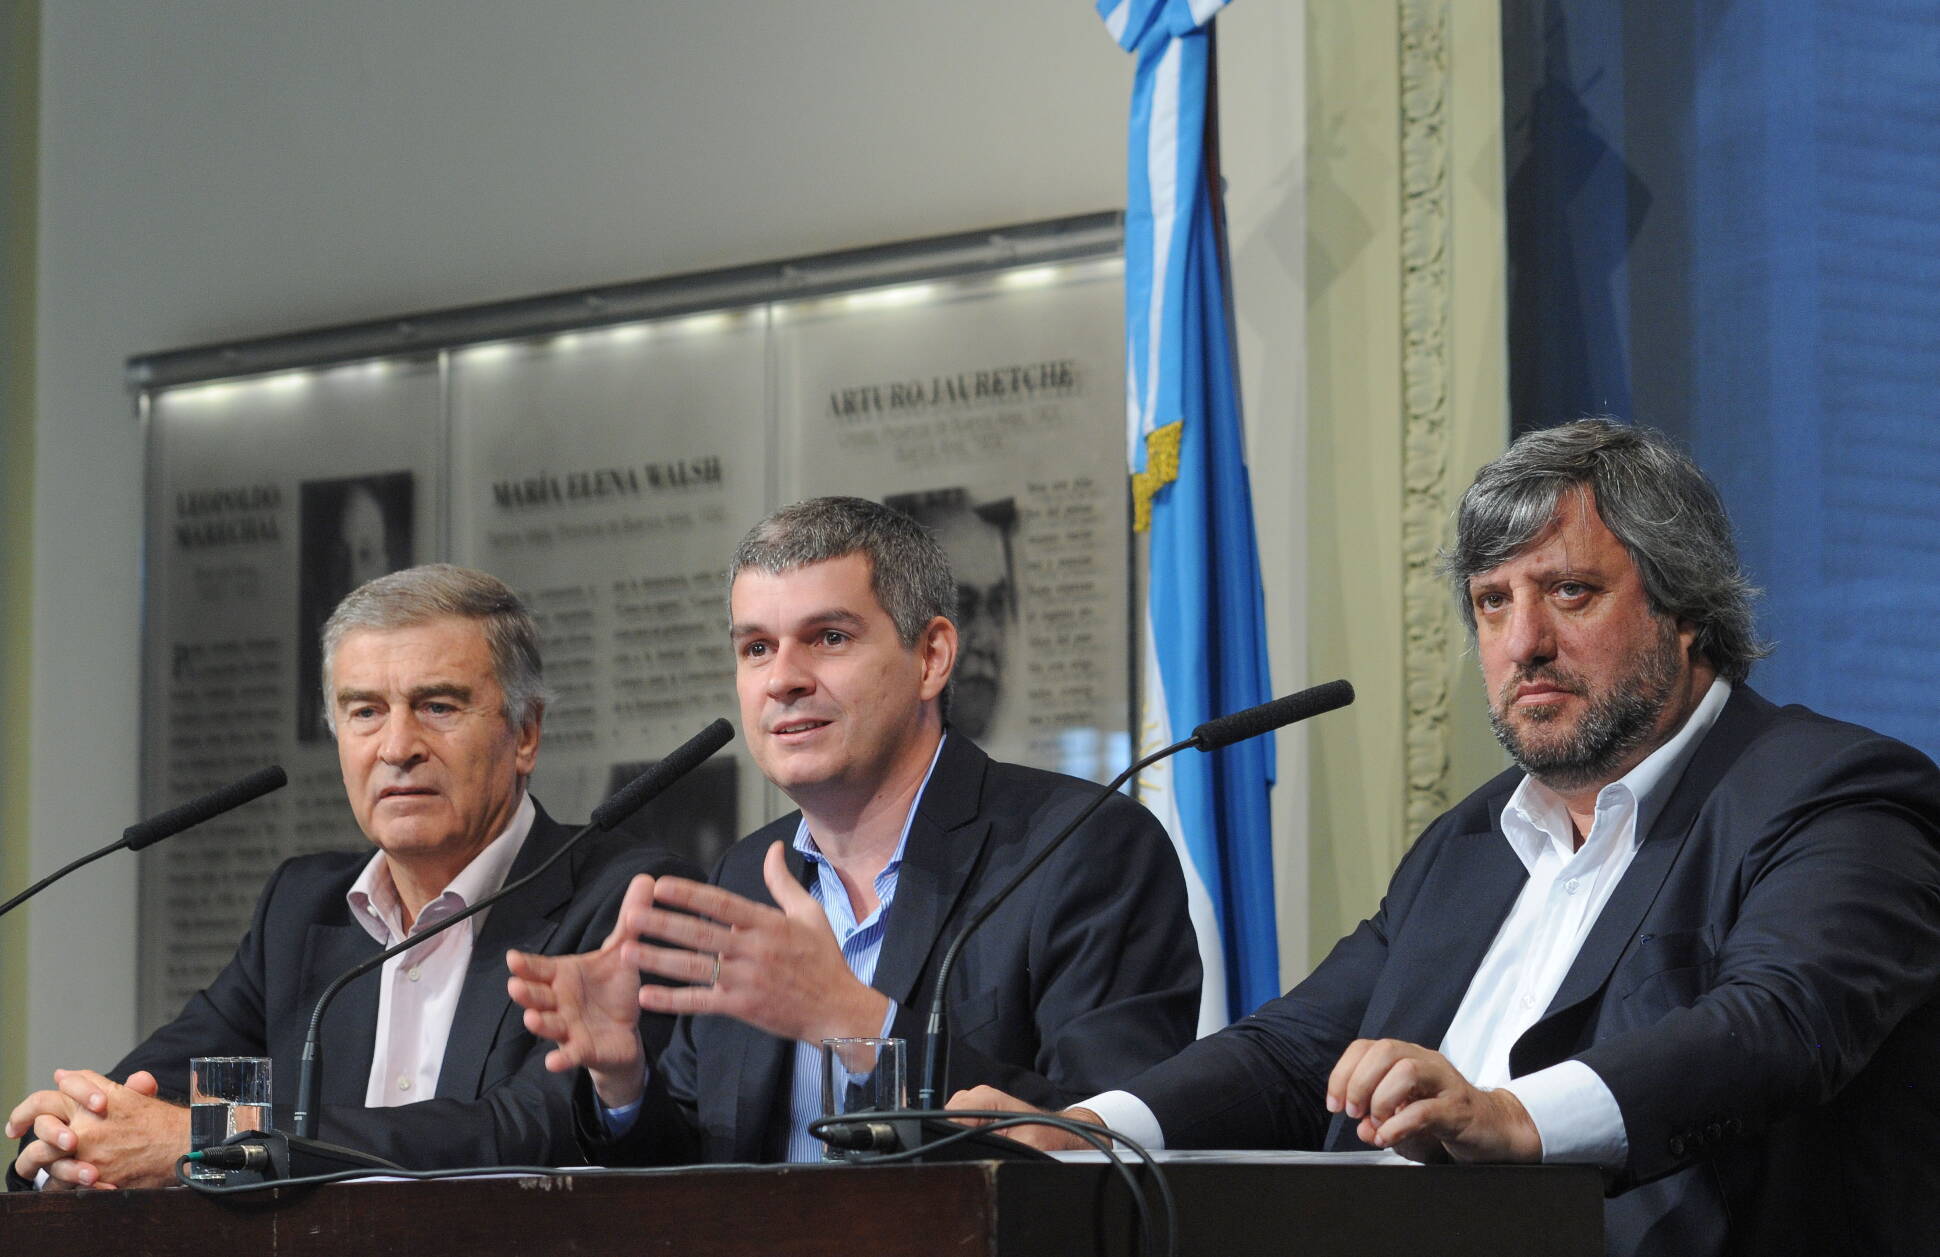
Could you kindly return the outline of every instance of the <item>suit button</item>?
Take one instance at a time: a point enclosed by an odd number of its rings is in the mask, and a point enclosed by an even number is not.
[[[1681,1159],[1685,1152],[1685,1139],[1681,1136],[1673,1136],[1669,1141],[1668,1149],[1672,1158]]]
[[[1739,1118],[1731,1117],[1725,1123],[1725,1129],[1728,1134],[1735,1137],[1742,1132],[1742,1124]]]
[[[1724,1134],[1724,1130],[1722,1124],[1716,1120],[1707,1125],[1705,1132],[1707,1142],[1714,1144],[1720,1142]]]

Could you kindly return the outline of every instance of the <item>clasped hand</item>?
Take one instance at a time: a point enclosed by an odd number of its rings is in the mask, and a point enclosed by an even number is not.
[[[30,1182],[45,1169],[47,1189],[157,1187],[172,1184],[174,1161],[189,1145],[189,1117],[187,1109],[156,1099],[157,1083],[152,1074],[142,1070],[130,1076],[126,1084],[117,1084],[93,1070],[55,1070],[55,1088],[32,1093],[12,1110],[4,1130],[10,1140],[33,1135],[14,1160],[14,1172]]]
[[[1520,1101],[1510,1091],[1476,1088],[1442,1054],[1401,1040],[1357,1040],[1349,1045],[1329,1076],[1325,1102],[1326,1110],[1358,1120],[1356,1135],[1370,1146],[1391,1149],[1412,1161],[1533,1162],[1541,1160],[1541,1136]]]
[[[1510,1091],[1475,1088],[1442,1054],[1398,1040],[1357,1040],[1346,1049],[1328,1078],[1325,1109],[1357,1120],[1356,1134],[1365,1144],[1392,1150],[1414,1161],[1533,1162],[1541,1160],[1541,1136],[1519,1100]],[[950,1097],[948,1108],[1033,1113],[1042,1111],[990,1086],[978,1086]],[[1080,1138],[1052,1127],[1020,1126],[1000,1133],[1042,1150],[1055,1151],[1086,1146]],[[1097,1115],[1082,1107],[1064,1110],[1063,1117],[1098,1124]],[[961,1118],[963,1125],[986,1125],[985,1119]]]
[[[629,886],[612,931],[598,951],[560,958],[509,952],[509,994],[525,1011],[526,1029],[558,1045],[545,1058],[549,1070],[588,1069],[601,1102],[615,1108],[638,1100],[646,1063],[637,1025],[638,1012],[730,1016],[774,1035],[805,1040],[878,1034],[889,1010],[888,998],[857,980],[850,971],[822,908],[789,871],[779,841],[766,852],[762,875],[777,906],[764,905],[715,886],[680,878],[637,875]],[[641,984],[642,972],[688,985]]]

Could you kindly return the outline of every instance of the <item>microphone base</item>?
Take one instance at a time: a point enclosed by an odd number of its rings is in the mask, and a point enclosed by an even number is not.
[[[894,1156],[898,1164],[915,1163],[932,1164],[980,1161],[1053,1161],[1050,1155],[1004,1136],[965,1127],[943,1119],[887,1116],[874,1120],[857,1120],[852,1126],[866,1129],[866,1146],[847,1150],[841,1160],[853,1164],[865,1164]]]
[[[396,1171],[398,1167],[384,1160],[358,1150],[281,1131],[246,1131],[224,1140],[219,1148],[240,1147],[251,1152],[248,1166],[222,1167],[220,1182],[229,1186],[275,1181],[355,1170],[370,1172]]]

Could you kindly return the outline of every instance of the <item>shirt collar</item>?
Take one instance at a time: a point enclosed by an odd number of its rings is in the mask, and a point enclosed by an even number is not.
[[[905,817],[898,841],[882,873],[877,876],[879,885],[883,876],[892,876],[898,871],[903,860],[908,837],[921,802],[948,736],[947,729],[940,740],[924,777]],[[793,841],[794,848],[813,864],[826,863],[826,858],[820,851],[809,830],[807,819],[805,814],[799,822]]]
[[[1728,681],[1718,677],[1677,732],[1619,780],[1603,787],[1597,798],[1597,812],[1627,805],[1635,810],[1633,837],[1646,833],[1681,776],[1695,748],[1716,721],[1733,689]],[[1543,845],[1550,842],[1573,843],[1573,827],[1561,797],[1533,777],[1526,775],[1507,801],[1502,817],[1502,831],[1526,867],[1532,867]]]
[[[507,827],[462,869],[441,894],[425,905],[409,933],[415,935],[501,889],[536,818],[536,808],[529,794],[523,794]],[[386,853],[379,849],[366,864],[345,896],[353,917],[381,946],[391,946],[405,937],[402,927],[403,910]],[[470,924],[474,932],[480,928],[489,910],[474,917]]]

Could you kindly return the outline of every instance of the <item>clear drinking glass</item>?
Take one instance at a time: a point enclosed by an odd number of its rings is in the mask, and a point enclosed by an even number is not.
[[[271,1059],[264,1057],[221,1056],[190,1058],[190,1151],[218,1144],[238,1133],[251,1130],[269,1131],[272,1120]],[[192,1162],[187,1169],[191,1178],[222,1180],[224,1173]]]
[[[906,1108],[905,1070],[906,1044],[902,1038],[863,1037],[859,1038],[831,1038],[822,1040],[822,1091],[824,1116],[835,1117]],[[824,1152],[824,1160],[847,1160],[854,1154],[828,1146]]]

